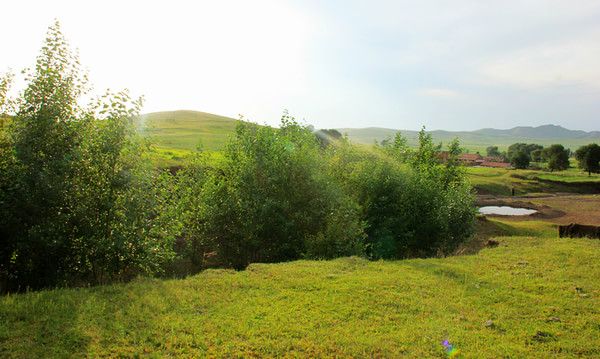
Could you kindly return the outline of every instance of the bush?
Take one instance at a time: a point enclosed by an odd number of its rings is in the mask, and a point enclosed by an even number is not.
[[[347,144],[337,148],[332,160],[332,171],[343,179],[347,192],[354,197],[361,207],[361,219],[366,222],[367,244],[367,254],[372,258],[403,258],[415,256],[428,256],[449,253],[472,234],[475,212],[471,190],[458,172],[451,169],[449,177],[447,168],[436,164],[434,156],[418,155],[413,157],[420,159],[417,166],[411,166],[398,162],[393,158],[381,154],[362,152]],[[429,153],[426,143],[422,148]]]
[[[334,179],[327,176],[326,164],[323,160],[319,143],[309,129],[296,123],[293,118],[285,115],[282,120],[280,130],[242,122],[238,123],[235,136],[230,142],[224,154],[224,160],[206,175],[199,193],[200,197],[189,210],[192,214],[189,220],[195,223],[196,231],[187,233],[187,236],[201,242],[200,247],[215,250],[222,264],[240,269],[252,262],[274,262],[305,258],[331,258],[339,256],[362,254],[362,226],[358,219],[358,208],[344,193]]]
[[[0,247],[0,278],[10,290],[66,285],[93,284],[128,278],[139,273],[157,273],[172,256],[171,246],[174,230],[168,217],[167,177],[155,173],[144,156],[144,146],[135,133],[133,119],[139,115],[141,103],[130,99],[126,92],[109,94],[89,108],[81,108],[78,103],[87,86],[76,57],[72,55],[57,23],[49,29],[45,45],[28,80],[28,85],[17,104],[16,112],[6,133],[0,141],[0,234],[3,241]]]
[[[515,153],[512,156],[510,161],[512,166],[517,169],[525,169],[529,167],[530,162],[530,158],[528,154],[523,151],[519,151]]]

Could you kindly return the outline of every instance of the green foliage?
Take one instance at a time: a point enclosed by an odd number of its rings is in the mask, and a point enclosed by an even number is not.
[[[580,147],[575,153],[575,156],[578,162],[578,166],[585,171],[586,171],[590,177],[592,173],[600,173],[600,146],[595,143]]]
[[[497,157],[501,156],[501,152],[499,151],[498,146],[490,146],[486,148],[486,152],[487,156],[493,157]]]
[[[321,147],[326,147],[331,144],[342,139],[344,137],[343,136],[338,130],[334,129],[320,129],[322,130],[315,131],[315,135]]]
[[[214,264],[241,269],[254,262],[277,262],[302,258],[321,259],[367,254],[373,258],[396,258],[444,254],[451,251],[472,233],[474,214],[473,199],[458,160],[461,150],[457,139],[449,145],[448,161],[440,165],[439,148],[423,128],[416,151],[408,149],[406,140],[399,133],[377,153],[370,154],[352,146],[335,130],[321,130],[317,135],[285,113],[278,129],[239,121],[221,157],[200,150],[190,154],[191,162],[186,168],[171,167],[167,173],[154,170],[149,160],[149,144],[138,135],[138,126],[150,118],[140,119],[141,100],[132,99],[126,91],[107,94],[85,108],[78,103],[88,90],[87,79],[56,23],[51,28],[36,64],[27,77],[28,87],[14,103],[15,112],[9,128],[0,138],[0,277],[1,291],[64,285],[89,285],[129,279],[139,274],[174,273],[173,259],[190,261],[190,272]],[[9,81],[0,82],[0,99],[4,105]],[[214,119],[226,127],[232,123]]]
[[[425,131],[425,127],[423,127],[418,135],[418,146],[416,150],[413,154],[410,160],[411,164],[416,170],[423,171],[428,171],[437,165],[437,154],[439,151],[441,146],[434,145],[432,136]]]
[[[141,102],[130,99],[126,92],[108,94],[86,109],[80,107],[78,101],[87,89],[86,75],[81,72],[77,57],[72,55],[57,23],[51,27],[35,67],[27,77],[28,84],[21,98],[16,100],[17,110],[0,153],[0,198],[1,202],[0,234],[4,241],[0,253],[0,276],[10,290],[69,284],[101,283],[118,279],[127,279],[139,273],[154,273],[161,269],[161,264],[169,260],[171,251],[169,240],[173,238],[168,221],[162,215],[165,205],[164,176],[156,176],[144,156],[145,147],[137,137],[133,121],[139,114]]]
[[[531,152],[530,157],[531,155],[531,161],[534,162],[547,162],[547,156],[544,156],[544,151],[548,152],[546,151],[547,149],[547,147],[546,149],[537,149]]]
[[[396,159],[401,162],[407,162],[413,153],[411,149],[408,147],[408,143],[406,138],[400,133],[402,132],[397,132],[392,139],[391,137],[386,139],[381,142],[381,146],[388,155]]]
[[[541,156],[548,165],[548,168],[552,171],[562,171],[568,169],[570,164],[569,161],[569,152],[562,145],[558,144],[554,144],[542,150]]]
[[[527,166],[529,166],[529,162],[533,160],[532,155],[533,151],[543,150],[543,146],[537,144],[515,143],[508,147],[507,154],[508,159],[514,166],[513,161],[515,157],[521,157],[514,163],[518,163],[522,166],[525,162],[521,153],[524,153],[528,157]],[[515,167],[518,168],[527,168],[525,167]]]
[[[438,163],[435,148],[429,137],[424,135],[419,151],[414,153],[409,161],[410,165],[397,161],[395,157],[362,151],[347,144],[337,148],[332,158],[332,171],[344,182],[347,192],[353,196],[360,206],[363,220],[366,224],[367,242],[367,254],[373,258],[402,258],[414,256],[427,256],[447,253],[470,236],[473,228],[474,212],[473,199],[470,190],[455,162],[442,166]],[[454,154],[458,152],[457,142],[452,146]]]
[[[511,158],[510,162],[513,167],[517,169],[525,169],[529,167],[530,161],[530,156],[525,151],[521,150],[511,154]]]
[[[11,111],[11,102],[8,93],[10,89],[13,79],[14,75],[10,72],[0,77],[0,130],[2,130],[4,126],[4,121],[7,116]]]
[[[223,161],[212,171],[204,176],[202,188],[198,190],[201,200],[194,203],[191,209],[193,222],[200,223],[196,231],[187,234],[192,238],[201,241],[202,246],[216,251],[222,263],[239,269],[253,262],[270,262],[297,259],[302,257],[317,258],[329,258],[362,253],[362,226],[358,219],[356,205],[348,199],[333,179],[327,176],[326,164],[322,159],[319,143],[309,129],[300,125],[286,113],[282,119],[280,130],[240,121],[236,129],[236,135],[227,146]]]

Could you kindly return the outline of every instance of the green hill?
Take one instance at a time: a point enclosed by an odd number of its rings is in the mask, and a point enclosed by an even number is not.
[[[212,151],[217,151],[221,149],[235,129],[236,120],[231,118],[203,112],[182,110],[174,111],[149,113],[142,116],[142,132],[150,137],[157,146],[164,149],[186,151],[195,150],[200,143],[205,150]],[[600,143],[600,131],[589,132],[569,130],[558,126],[547,125],[536,127],[516,127],[508,130],[488,129],[455,132],[442,130],[430,131],[436,142],[440,141],[446,143],[457,137],[461,140],[462,145],[470,150],[483,152],[487,146],[494,145],[504,148],[516,142],[538,143],[544,145],[559,143],[574,150],[580,146],[594,142]],[[371,128],[340,128],[339,131],[347,134],[352,141],[363,144],[373,144],[375,140],[380,141],[400,131],[408,140],[410,145],[415,145],[418,137],[418,131],[399,130],[386,128],[369,127]]]
[[[236,121],[235,119],[203,112],[179,110],[181,111],[158,112],[146,114],[142,116],[142,133],[150,137],[157,146],[164,148],[183,150],[195,150],[200,143],[204,150],[220,150],[226,142],[228,137],[234,132]]]
[[[490,128],[473,131],[460,131],[454,132],[441,130],[429,131],[436,142],[447,143],[455,138],[459,138],[463,146],[474,151],[485,151],[486,146],[495,145],[504,148],[516,142],[537,143],[545,146],[557,143],[562,144],[566,147],[575,150],[580,146],[595,142],[600,144],[600,131],[589,132],[569,130],[559,126],[549,125],[535,127],[517,127],[506,130],[490,129]],[[418,137],[418,131],[402,130],[373,127],[367,128],[340,128],[339,131],[347,134],[352,141],[365,144],[371,144],[375,141],[380,141],[388,137],[393,137],[398,130],[406,137],[411,145],[415,145]]]
[[[482,250],[479,254],[445,258],[371,262],[357,258],[344,258],[331,261],[300,261],[277,264],[253,264],[246,271],[212,270],[181,280],[160,280],[140,279],[131,283],[82,289],[60,289],[0,297],[0,356],[20,358],[35,357],[324,357],[445,357],[442,341],[448,340],[466,357],[490,358],[513,357],[600,357],[600,260],[600,241],[587,239],[557,239],[550,224],[527,221],[516,223],[508,221],[500,227],[513,227],[514,234],[525,235],[541,225],[540,237],[500,237],[500,247]]]

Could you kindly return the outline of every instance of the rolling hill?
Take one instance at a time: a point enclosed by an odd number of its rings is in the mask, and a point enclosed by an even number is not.
[[[464,147],[475,150],[484,150],[486,146],[495,145],[504,148],[515,142],[537,143],[547,146],[555,143],[559,143],[574,150],[578,147],[593,142],[600,142],[600,131],[587,132],[576,130],[570,130],[560,126],[552,125],[544,125],[539,127],[522,126],[504,130],[488,128],[472,131],[448,131],[440,130],[430,131],[435,141],[446,143],[455,138],[459,138]],[[358,143],[369,144],[394,136],[399,130],[408,140],[410,144],[416,144],[418,136],[418,131],[402,130],[373,127],[367,128],[338,128],[340,132],[347,134],[351,140]]]
[[[164,148],[183,150],[195,150],[200,144],[204,150],[220,150],[226,142],[228,137],[233,134],[237,120],[226,117],[208,113],[195,111],[180,110],[174,111],[149,113],[142,116],[142,122],[141,129],[142,133],[150,137],[157,146]]]
[[[203,112],[181,110],[173,111],[149,113],[142,116],[142,132],[151,138],[158,147],[166,149],[191,151],[196,149],[200,143],[204,150],[217,151],[221,149],[226,142],[228,137],[233,134],[237,120],[231,118]],[[550,125],[535,127],[529,127],[523,126],[505,130],[488,128],[472,131],[460,131],[456,132],[440,130],[430,131],[435,141],[446,143],[457,137],[461,140],[462,145],[471,151],[485,151],[486,146],[495,145],[503,149],[516,142],[538,143],[546,146],[555,143],[559,143],[574,150],[580,146],[593,142],[600,143],[600,131],[587,132],[567,129],[560,126]],[[394,135],[398,130],[406,137],[411,145],[415,145],[418,137],[418,131],[401,130],[385,128],[371,127],[367,128],[338,128],[340,132],[347,134],[353,142],[364,144],[372,144]]]

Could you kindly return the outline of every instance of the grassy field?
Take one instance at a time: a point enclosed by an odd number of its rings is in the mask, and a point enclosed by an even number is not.
[[[222,149],[228,138],[233,134],[236,124],[236,120],[230,118],[202,112],[192,111],[173,111],[171,112],[160,112],[147,114],[142,116],[142,133],[147,136],[160,148],[172,150],[181,150],[194,151],[199,145],[205,150],[213,151]]]
[[[550,172],[538,170],[524,170],[504,169],[480,167],[467,167],[466,172],[472,184],[478,192],[483,194],[504,195],[510,195],[513,187],[517,195],[522,195],[536,193],[560,192],[591,193],[600,191],[600,174],[593,174],[590,176],[576,168],[571,168],[565,171],[559,172]]]
[[[444,258],[370,262],[359,258],[346,258],[330,261],[301,261],[279,264],[254,264],[245,271],[210,270],[183,280],[138,280],[132,283],[84,289],[66,289],[7,296],[0,299],[0,356],[7,357],[89,356],[168,356],[253,357],[273,356],[386,357],[444,357],[443,340],[448,340],[467,358],[578,356],[596,357],[600,355],[600,262],[600,241],[585,239],[559,239],[549,235],[547,224],[540,222],[516,223],[495,221],[513,234],[531,233],[537,236],[499,237],[500,246],[474,255]]]
[[[15,358],[46,357],[414,357],[446,357],[442,341],[449,340],[464,358],[535,357],[600,357],[600,240],[557,238],[556,224],[574,222],[600,225],[600,195],[548,195],[548,192],[566,192],[592,188],[600,183],[600,175],[590,177],[575,168],[559,173],[483,168],[466,168],[469,177],[479,192],[507,196],[513,186],[519,195],[546,193],[541,197],[502,198],[506,201],[526,201],[553,214],[521,218],[493,217],[478,220],[476,236],[452,257],[373,262],[355,257],[324,261],[298,261],[276,264],[252,264],[245,271],[211,270],[183,279],[138,279],[130,283],[75,289],[57,289],[0,297],[0,357]],[[203,140],[205,149],[218,161],[221,147],[234,125],[226,120],[184,112],[148,115],[146,133],[156,138],[155,157],[166,165],[180,161],[192,152],[197,143],[193,134],[209,120],[220,126],[219,131],[211,124],[201,137],[215,137],[209,145]],[[494,249],[486,245],[490,238],[500,243]]]

